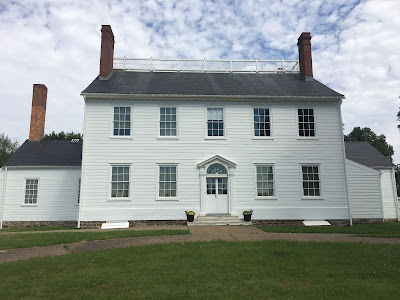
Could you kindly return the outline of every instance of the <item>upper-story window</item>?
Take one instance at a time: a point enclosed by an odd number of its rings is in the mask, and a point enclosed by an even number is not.
[[[254,108],[254,136],[257,137],[270,137],[271,135],[271,124],[270,120],[269,109],[261,108]]]
[[[314,110],[312,109],[298,109],[298,120],[299,136],[302,137],[315,137],[315,125]]]
[[[171,136],[176,137],[177,135],[177,111],[176,107],[160,107],[160,125],[159,132],[160,136]]]
[[[207,108],[207,136],[210,137],[224,137],[224,115],[223,108]]]
[[[116,136],[130,136],[131,134],[131,108],[129,107],[114,107],[113,129],[113,135]]]

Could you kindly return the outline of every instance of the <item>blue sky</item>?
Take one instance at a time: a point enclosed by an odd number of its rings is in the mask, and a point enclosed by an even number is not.
[[[389,143],[395,147],[395,162],[400,163],[400,134],[396,127],[396,114],[400,105],[400,10],[400,2],[396,0],[351,1],[347,0],[326,1],[318,0],[256,1],[89,1],[3,1],[0,5],[0,35],[3,39],[0,49],[1,78],[0,83],[0,95],[3,107],[0,111],[0,131],[21,143],[28,137],[33,83],[45,83],[49,89],[45,131],[83,131],[83,100],[79,93],[99,74],[100,24],[111,24],[115,35],[115,55],[136,58],[174,58],[217,59],[221,58],[244,59],[297,59],[297,37],[304,31],[310,31],[312,35],[313,65],[315,78],[346,96],[342,106],[346,134],[355,126],[369,127],[378,134],[385,134]]]

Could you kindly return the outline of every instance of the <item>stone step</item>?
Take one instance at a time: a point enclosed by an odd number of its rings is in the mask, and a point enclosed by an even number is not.
[[[106,221],[106,222],[102,224],[101,229],[116,229],[129,228],[129,222],[127,221]]]
[[[219,225],[229,225],[233,226],[242,225],[252,225],[252,222],[247,222],[237,216],[222,215],[220,216],[205,216],[199,217],[192,222],[188,222],[188,226],[201,226],[214,225],[212,226]]]

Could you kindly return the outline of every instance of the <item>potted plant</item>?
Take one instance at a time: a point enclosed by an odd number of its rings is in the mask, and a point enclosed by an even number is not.
[[[253,211],[252,209],[248,210],[243,211],[244,220],[248,222],[252,219],[251,218]]]
[[[195,214],[195,212],[193,211],[185,211],[187,217],[187,221],[189,222],[193,222]]]

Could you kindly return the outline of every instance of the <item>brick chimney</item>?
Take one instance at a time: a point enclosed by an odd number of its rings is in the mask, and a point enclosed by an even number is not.
[[[311,51],[311,36],[309,32],[303,32],[298,39],[299,62],[300,68],[300,78],[304,80],[313,80],[312,60]]]
[[[100,72],[99,77],[103,79],[107,79],[112,73],[113,69],[114,47],[114,36],[110,25],[102,25],[101,34],[102,32],[101,41],[101,45],[100,68]]]
[[[41,141],[44,137],[45,117],[46,113],[47,93],[47,87],[42,84],[34,84],[33,87],[32,105],[31,118],[29,138],[30,141]]]

